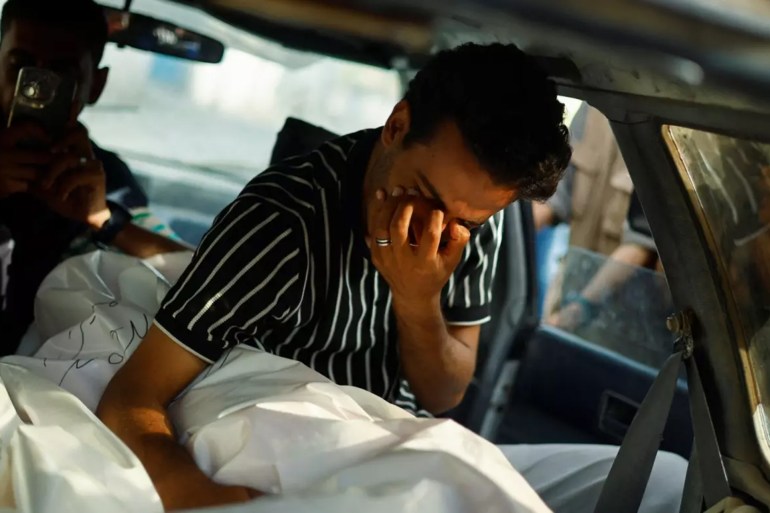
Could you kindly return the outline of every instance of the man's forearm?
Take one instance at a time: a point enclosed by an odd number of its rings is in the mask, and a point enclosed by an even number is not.
[[[421,405],[434,414],[443,413],[459,404],[472,378],[475,367],[475,350],[450,334],[442,314],[438,299],[428,301],[423,304],[409,303],[401,303],[394,297],[393,307],[398,327],[400,356],[402,368],[406,378]]]
[[[247,489],[240,487],[229,487],[216,484],[202,472],[186,449],[177,443],[163,406],[157,404],[150,407],[128,403],[109,389],[97,412],[100,418],[137,456],[143,464],[158,492],[166,510],[193,508],[246,501],[250,496]]]
[[[141,258],[148,258],[159,254],[183,251],[191,251],[193,248],[183,243],[178,242],[166,237],[149,231],[132,223],[128,223],[116,236],[112,243],[117,248],[127,254]]]

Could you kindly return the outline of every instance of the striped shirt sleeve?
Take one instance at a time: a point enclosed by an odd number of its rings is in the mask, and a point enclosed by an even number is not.
[[[296,220],[275,205],[252,194],[243,194],[218,216],[209,232],[205,235],[190,264],[174,287],[169,291],[155,320],[156,325],[178,343],[204,360],[212,362],[218,359],[226,349],[240,343],[249,343],[268,350],[259,341],[260,335],[279,323],[285,323],[299,309],[307,271],[307,245]]]
[[[492,298],[492,285],[494,280],[502,238],[503,211],[496,214],[474,234],[465,249],[463,258],[444,289],[443,300],[444,317],[449,325],[476,325],[490,321],[490,306]]]

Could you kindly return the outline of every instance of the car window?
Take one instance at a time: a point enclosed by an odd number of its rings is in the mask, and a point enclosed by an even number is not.
[[[396,72],[321,56],[305,66],[293,68],[235,49],[227,49],[222,64],[202,64],[109,45],[103,63],[110,68],[111,75],[103,98],[83,116],[100,143],[127,155],[209,169],[215,173],[247,177],[266,166],[277,134],[287,117],[297,117],[337,133],[345,133],[382,124],[401,91]]]
[[[683,127],[664,127],[664,135],[670,143],[675,160],[682,170],[687,184],[692,192],[707,235],[713,245],[716,258],[724,280],[726,293],[737,314],[737,331],[745,342],[746,352],[761,404],[755,417],[764,447],[768,450],[770,439],[768,409],[770,405],[770,279],[770,144],[737,138]]]
[[[672,300],[653,239],[634,191],[632,182],[608,120],[596,109],[584,104],[575,114],[570,128],[573,158],[556,194],[545,203],[533,205],[538,232],[536,240],[542,318],[544,323],[577,336],[585,342],[650,367],[660,367],[670,354],[672,338],[666,327],[666,319],[673,311]],[[539,213],[544,211],[549,213],[544,219]]]
[[[81,116],[95,141],[125,159],[146,190],[152,212],[188,242],[196,244],[217,214],[235,197],[248,180],[267,167],[276,136],[288,116],[294,116],[340,134],[381,125],[400,95],[400,80],[395,72],[319,56],[296,68],[236,49],[227,49],[222,64],[201,64],[139,51],[108,46],[104,61],[111,74],[103,98]]]
[[[673,312],[673,305],[664,273],[632,264],[576,246],[570,246],[563,259],[560,304],[562,311],[578,299],[590,285],[592,281],[601,280],[601,276],[614,275],[619,282],[605,287],[597,298],[592,300],[587,313],[588,319],[561,327],[588,342],[654,368],[661,367],[671,352],[672,337],[666,326],[666,318]]]

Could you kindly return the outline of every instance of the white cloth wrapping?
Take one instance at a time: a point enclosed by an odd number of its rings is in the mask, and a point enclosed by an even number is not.
[[[411,487],[424,480],[451,485],[421,507],[426,511],[479,511],[494,512],[541,511],[544,505],[496,447],[452,421],[444,419],[417,419],[368,392],[350,387],[340,387],[301,364],[245,348],[235,348],[223,366],[218,366],[174,404],[172,414],[179,433],[187,435],[186,444],[201,468],[219,482],[244,485],[274,493],[309,492],[339,494],[350,488]],[[408,505],[398,503],[398,511]]]
[[[106,385],[117,370],[136,348],[146,333],[164,296],[190,260],[191,254],[186,252],[159,256],[145,262],[116,253],[95,252],[67,260],[48,275],[38,290],[35,306],[35,322],[22,342],[22,352],[35,355],[31,357],[12,356],[5,359],[31,369],[76,395],[91,411],[95,409]]]
[[[96,419],[76,397],[53,384],[18,366],[0,363],[0,498],[0,512],[149,513],[163,511],[160,499],[140,462],[128,448]]]
[[[360,389],[338,386],[302,364],[240,346],[230,351],[204,373],[172,406],[171,415],[179,435],[202,469],[220,483],[244,485],[277,494],[248,504],[216,508],[210,511],[313,512],[363,511],[500,512],[548,512],[547,507],[495,446],[448,419],[416,419],[378,397]],[[94,410],[109,379],[141,341],[164,295],[189,260],[188,254],[168,255],[151,263],[115,254],[99,252],[67,260],[42,283],[36,306],[37,324],[26,342],[44,341],[33,357],[8,356],[0,366],[5,395],[0,396],[0,412],[8,412],[0,423],[0,468],[3,474],[22,475],[0,497],[13,497],[18,512],[63,512],[62,504],[72,504],[72,511],[158,511],[159,501],[137,459],[87,410]],[[26,460],[13,456],[14,440],[25,440],[24,454],[35,454]],[[37,412],[34,416],[16,415],[24,421],[13,420],[13,412],[25,412],[31,407]],[[72,483],[72,490],[57,484],[62,474]],[[30,438],[26,433],[37,429],[40,434]],[[0,505],[14,506],[10,499]],[[47,382],[29,374],[47,377]]]

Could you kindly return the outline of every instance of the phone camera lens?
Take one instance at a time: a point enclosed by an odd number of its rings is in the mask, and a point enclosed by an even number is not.
[[[28,84],[23,88],[22,92],[24,96],[32,100],[36,100],[40,98],[41,89],[39,83],[33,82]]]

